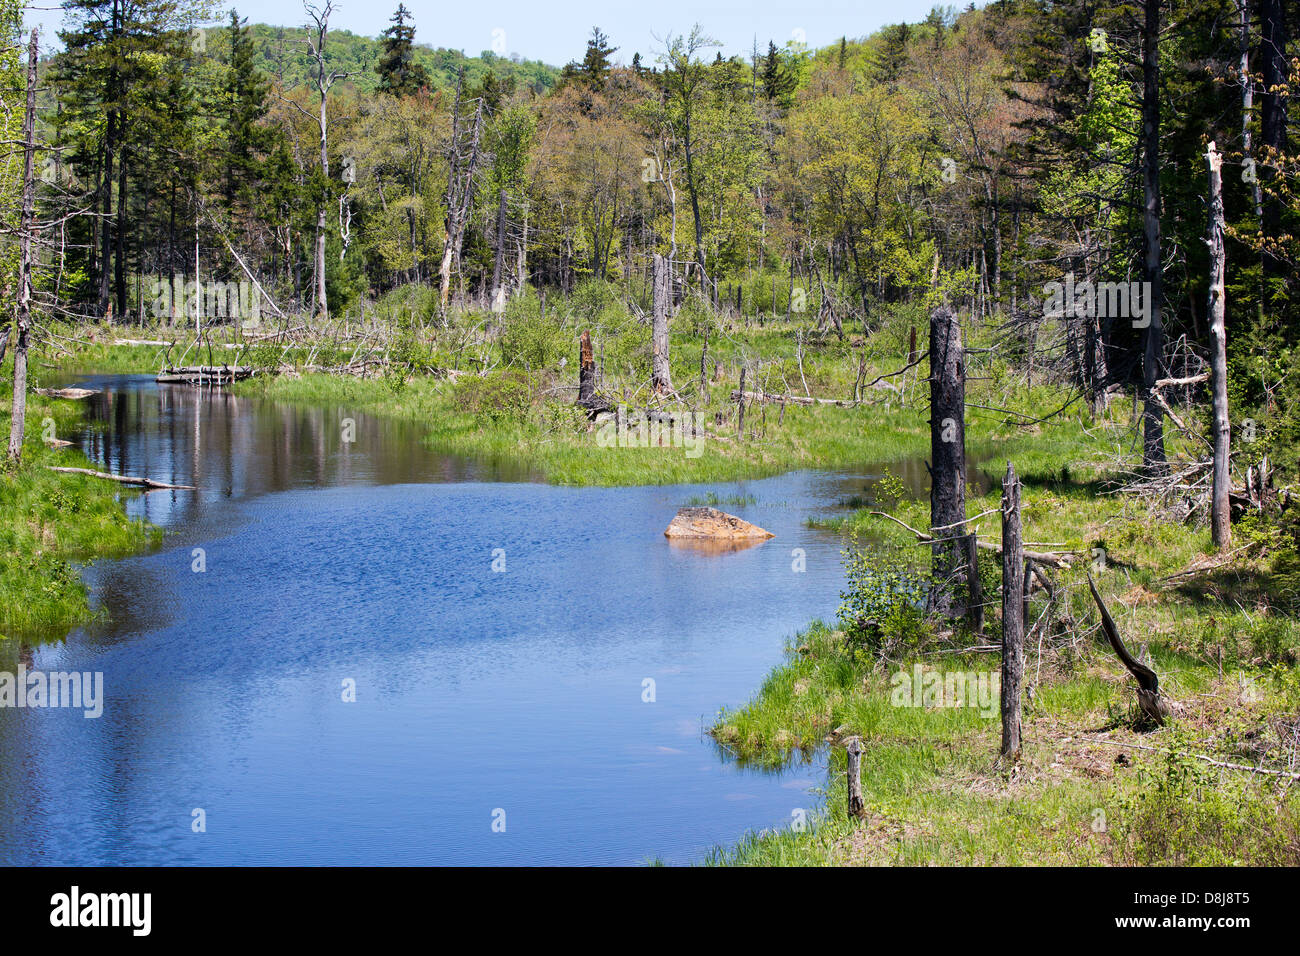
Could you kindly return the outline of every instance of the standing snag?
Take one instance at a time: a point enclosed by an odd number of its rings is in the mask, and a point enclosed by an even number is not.
[[[657,396],[672,390],[669,368],[669,349],[668,320],[670,289],[670,281],[668,263],[662,255],[656,254],[653,259],[652,378],[652,389]]]
[[[1022,714],[1021,709],[1021,686],[1023,677],[1024,599],[1026,581],[1021,522],[1021,485],[1012,465],[1010,461],[1003,482],[1002,511],[1002,651],[1000,702],[1002,725],[1001,757],[1011,761],[1018,759],[1021,749]]]
[[[955,619],[965,613],[962,593],[967,575],[965,555],[965,494],[966,476],[964,444],[965,367],[961,331],[956,317],[948,308],[940,307],[931,314],[930,330],[931,530],[935,538],[932,551],[932,572],[934,581],[933,606],[940,613]]]
[[[1210,188],[1207,244],[1210,257],[1210,276],[1207,311],[1212,341],[1210,357],[1214,416],[1211,524],[1213,543],[1222,551],[1227,551],[1231,541],[1229,493],[1230,489],[1229,461],[1231,432],[1230,428],[1227,387],[1225,274],[1226,258],[1224,239],[1224,211],[1221,177],[1221,157],[1212,141],[1206,152]]]

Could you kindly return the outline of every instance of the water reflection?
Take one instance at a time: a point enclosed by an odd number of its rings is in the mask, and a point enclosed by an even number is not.
[[[813,618],[834,616],[843,579],[838,536],[805,525],[871,483],[878,471],[792,473],[771,479],[696,487],[561,489],[425,449],[420,423],[373,419],[346,408],[293,407],[130,377],[93,377],[92,422],[77,439],[90,457],[112,470],[200,488],[138,496],[129,507],[169,531],[160,551],[87,569],[94,596],[109,612],[109,623],[28,653],[31,667],[104,672],[106,704],[98,721],[67,711],[0,709],[0,863],[138,864],[635,863],[652,856],[685,863],[751,829],[788,825],[793,807],[809,806],[807,765],[772,775],[721,761],[702,730],[719,706],[743,704],[781,656],[785,641]],[[672,546],[662,533],[675,511],[704,491],[748,502],[731,510],[777,535],[757,547],[713,555]],[[208,815],[205,835],[190,829],[195,807]],[[508,814],[506,834],[490,828],[496,808]],[[348,418],[355,422],[355,442],[343,440]]]

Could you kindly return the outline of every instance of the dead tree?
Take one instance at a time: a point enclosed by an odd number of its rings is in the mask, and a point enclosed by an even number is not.
[[[706,373],[708,349],[708,329],[706,325],[704,332],[704,338],[700,362],[699,395],[700,401],[707,403],[709,396],[707,377]]]
[[[310,3],[305,4],[305,9],[312,21],[305,40],[309,55],[315,62],[313,82],[319,97],[318,123],[320,160],[323,180],[329,182],[327,104],[329,91],[336,82],[354,74],[349,72],[332,71],[327,67],[326,47],[330,18],[333,8],[333,0],[327,0],[320,9]],[[326,196],[321,196],[318,201],[314,265],[316,313],[328,316],[325,263],[327,216]]]
[[[944,306],[931,313],[930,325],[931,530],[936,531],[932,554],[932,574],[934,581],[932,607],[950,617],[959,617],[965,612],[955,584],[966,577],[963,540],[965,535],[965,485],[964,424],[965,372],[961,330],[955,315]]]
[[[862,818],[866,817],[865,804],[862,789],[860,771],[860,763],[863,749],[860,737],[853,736],[844,741],[847,754],[847,787],[848,793],[847,806],[848,816]]]
[[[746,368],[742,365],[740,376],[739,396],[737,400],[738,404],[737,435],[739,440],[743,440],[744,436],[745,391],[744,387],[745,381]]]
[[[589,331],[585,330],[581,333],[580,342],[579,383],[578,404],[590,408],[594,402],[595,392],[595,364]]]
[[[35,212],[35,179],[34,168],[38,32],[34,27],[30,36],[23,131],[24,155],[22,205],[19,235],[19,285],[16,315],[11,430],[8,447],[8,459],[17,462],[21,457],[25,425],[27,394],[27,362],[28,340],[31,322],[32,276],[32,248]]]
[[[1229,473],[1230,431],[1227,385],[1225,303],[1225,279],[1226,257],[1224,239],[1224,211],[1221,176],[1221,157],[1212,141],[1206,153],[1209,179],[1209,219],[1207,233],[1210,261],[1210,276],[1207,313],[1212,341],[1210,360],[1213,385],[1214,434],[1213,439],[1213,477],[1211,507],[1211,530],[1214,544],[1223,552],[1229,548],[1231,540],[1230,515],[1230,477]]]
[[[444,244],[439,273],[441,309],[445,312],[448,304],[452,272],[459,267],[464,234],[473,206],[480,154],[480,136],[483,114],[483,99],[478,98],[467,145],[462,142],[465,136],[460,120],[464,73],[463,68],[458,76],[456,97],[454,102],[452,131],[447,153],[449,168],[448,180],[444,200]]]
[[[653,297],[652,340],[652,389],[658,396],[671,390],[669,359],[668,313],[670,306],[670,288],[669,265],[663,256],[656,253],[653,258],[652,293]]]
[[[1141,711],[1156,724],[1161,726],[1174,709],[1171,702],[1160,695],[1158,678],[1154,670],[1133,658],[1124,645],[1117,628],[1098,592],[1089,574],[1088,581],[1091,594],[1101,616],[1102,628],[1112,648],[1138,684],[1137,697]]]
[[[1010,461],[1003,482],[1002,509],[1002,649],[1000,703],[1002,726],[1001,757],[1010,761],[1018,759],[1021,748],[1022,715],[1021,710],[1021,686],[1023,677],[1024,599],[1026,581],[1021,522],[1021,485],[1012,465]]]

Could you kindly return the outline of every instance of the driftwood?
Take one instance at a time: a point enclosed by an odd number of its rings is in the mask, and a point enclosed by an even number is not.
[[[85,468],[58,466],[45,466],[50,470],[63,473],[81,474],[129,485],[143,487],[149,490],[186,490],[197,491],[195,487],[191,486],[171,484],[156,481],[146,478],[116,475]]]
[[[99,390],[76,387],[66,388],[47,388],[35,389],[36,394],[44,396],[72,400],[80,400],[99,394]]]
[[[1165,720],[1173,711],[1172,703],[1160,695],[1158,677],[1154,670],[1132,657],[1123,643],[1117,628],[1089,574],[1088,581],[1091,594],[1100,612],[1103,630],[1112,648],[1138,684],[1137,696],[1140,709],[1158,725],[1163,725]]]

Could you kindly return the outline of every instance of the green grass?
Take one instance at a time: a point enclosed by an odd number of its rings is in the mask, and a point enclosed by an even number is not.
[[[997,670],[999,654],[948,653],[948,649],[999,641],[995,608],[983,639],[959,629],[952,638],[906,647],[891,660],[847,646],[845,632],[819,622],[791,641],[786,661],[773,671],[747,706],[718,714],[710,733],[739,762],[773,769],[829,751],[832,768],[823,803],[807,830],[786,828],[749,835],[733,847],[714,849],[707,862],[724,865],[1157,865],[1300,864],[1300,797],[1275,778],[1215,767],[1188,755],[1285,770],[1295,758],[1295,718],[1300,709],[1300,625],[1267,587],[1267,558],[1245,556],[1227,568],[1191,576],[1169,577],[1209,559],[1208,531],[1153,519],[1143,504],[1106,492],[1095,472],[1046,454],[1026,472],[1023,511],[1026,540],[1044,542],[1043,550],[1077,551],[1072,568],[1049,571],[1062,595],[1045,641],[1026,644],[1026,681],[1035,691],[1025,706],[1024,753],[1014,776],[995,766],[1001,722],[968,708],[898,706],[890,676],[918,664],[944,672]],[[1093,628],[1096,612],[1086,590],[1085,570],[1091,570],[1132,650],[1146,646],[1166,694],[1184,705],[1185,713],[1157,732],[1138,732],[1132,681]],[[826,522],[871,542],[872,553],[910,553],[921,568],[929,556],[903,528],[864,509]],[[866,820],[847,817],[843,738],[861,736]],[[903,499],[892,510],[914,528],[928,525],[927,503]],[[971,516],[998,506],[1000,491],[967,499]],[[999,519],[993,514],[978,522],[985,537],[996,540]],[[1031,602],[1031,623],[1046,604],[1040,592]],[[1235,599],[1248,582],[1251,603]]]
[[[77,564],[99,558],[123,556],[158,542],[160,532],[125,516],[124,499],[137,493],[94,477],[52,472],[46,465],[88,466],[85,457],[70,449],[55,450],[46,446],[42,435],[50,425],[61,436],[81,423],[82,411],[76,402],[46,399],[32,394],[29,398],[22,463],[0,465],[0,635],[10,644],[13,639],[36,640],[63,636],[69,628],[88,622],[93,616]],[[10,429],[11,389],[0,389],[0,429],[6,437]]]

